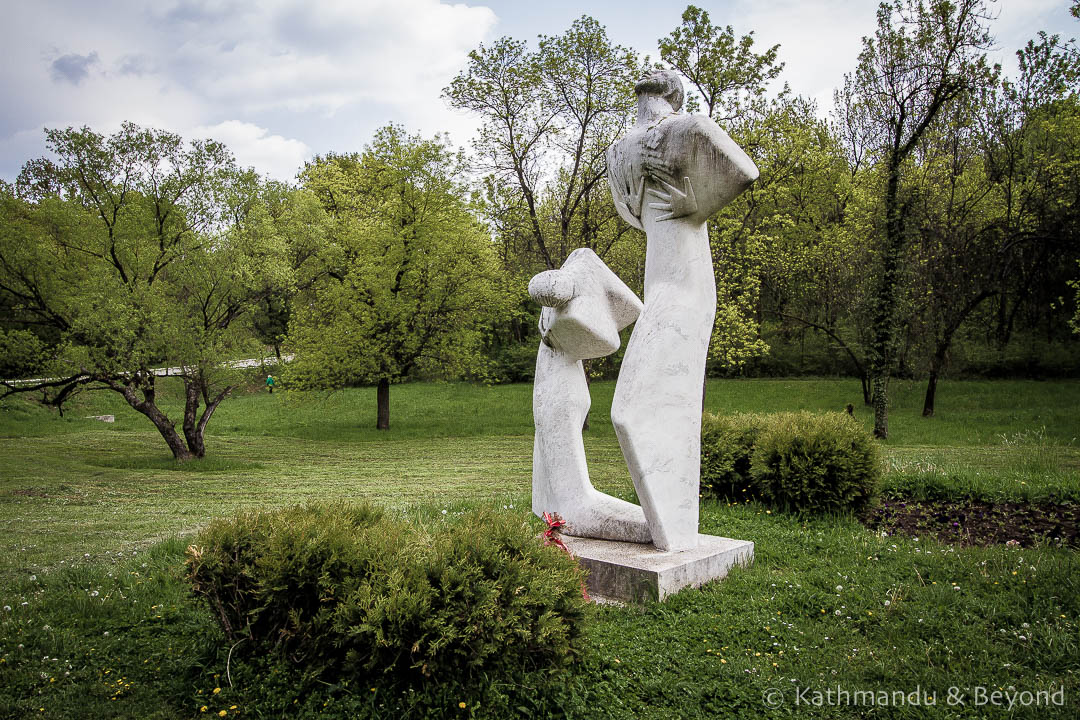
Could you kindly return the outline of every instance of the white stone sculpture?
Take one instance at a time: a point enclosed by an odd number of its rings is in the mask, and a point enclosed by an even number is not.
[[[564,531],[569,535],[642,543],[650,542],[649,530],[641,507],[597,491],[590,483],[581,428],[592,403],[581,360],[609,355],[620,347],[619,331],[635,321],[642,309],[642,302],[589,248],[573,251],[561,268],[536,275],[529,284],[529,294],[543,306],[540,321],[542,341],[538,351],[533,398],[535,430],[533,466],[533,512],[540,517],[544,512],[557,513],[566,523]]]
[[[634,88],[639,100],[635,129],[607,150],[608,178],[618,212],[629,224],[647,233],[644,304],[589,249],[572,252],[562,269],[539,274],[530,282],[529,293],[544,306],[540,322],[542,337],[534,385],[534,421],[533,511],[558,513],[567,523],[565,531],[570,536],[653,543],[658,551],[686,551],[698,546],[701,407],[706,357],[715,313],[716,293],[706,220],[747,188],[759,175],[753,161],[709,117],[680,114],[684,91],[676,73],[661,70],[648,73]],[[580,360],[610,354],[619,347],[618,331],[637,320],[623,360],[610,415],[640,501],[640,507],[597,492],[589,481],[580,428],[591,403]],[[681,584],[696,583],[725,571],[736,555],[746,561],[752,554],[752,543],[723,540],[738,546],[715,573],[680,570]]]
[[[715,313],[716,292],[706,219],[743,192],[759,175],[755,164],[712,119],[703,116],[680,114],[684,90],[674,71],[650,71],[634,88],[639,100],[635,129],[607,150],[609,181],[617,209],[626,222],[645,231],[647,239],[643,308],[628,344],[616,388],[611,416],[655,545],[660,550],[682,551],[697,545],[700,467],[700,430],[705,362]]]

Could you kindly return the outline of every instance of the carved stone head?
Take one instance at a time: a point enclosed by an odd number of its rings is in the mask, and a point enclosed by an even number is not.
[[[637,96],[648,95],[657,95],[667,100],[675,112],[679,112],[682,108],[684,99],[684,92],[681,80],[675,71],[661,69],[648,70],[643,77],[637,82],[634,89]]]

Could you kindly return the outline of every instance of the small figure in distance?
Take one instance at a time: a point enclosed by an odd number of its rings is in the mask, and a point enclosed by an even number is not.
[[[275,379],[272,375],[268,375],[265,383],[268,390],[270,394],[272,394],[275,386]]]

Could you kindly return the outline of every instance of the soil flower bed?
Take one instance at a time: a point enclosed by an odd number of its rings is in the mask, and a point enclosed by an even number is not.
[[[1074,547],[1080,547],[1080,503],[1064,503],[989,502],[974,500],[947,501],[941,500],[915,500],[903,498],[889,498],[863,513],[860,519],[868,528],[893,534],[897,532],[916,537],[930,535],[946,543],[964,546],[982,546],[994,544],[1005,544],[1032,547],[1038,544]]]

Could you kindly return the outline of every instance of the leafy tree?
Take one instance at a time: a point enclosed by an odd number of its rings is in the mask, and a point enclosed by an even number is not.
[[[783,170],[768,163],[768,150],[781,148],[783,118],[792,108],[784,90],[773,100],[766,99],[766,84],[778,76],[784,65],[777,63],[778,45],[760,54],[753,51],[753,32],[736,40],[732,27],[712,26],[708,13],[690,4],[682,15],[682,24],[659,42],[661,60],[683,75],[689,84],[687,110],[704,109],[711,118],[724,124],[727,131],[759,165],[761,176],[756,184],[708,223],[717,290],[717,311],[708,355],[712,366],[734,371],[769,348],[759,335],[761,278],[776,224],[775,208],[762,200],[769,194],[764,188],[775,186],[772,175],[782,176]]]
[[[866,327],[865,306],[867,254],[864,190],[855,183],[838,136],[830,125],[817,117],[814,106],[806,100],[784,98],[774,103],[763,116],[735,130],[757,158],[761,176],[742,201],[754,209],[750,216],[762,237],[763,261],[760,269],[762,288],[760,303],[762,317],[777,321],[780,341],[810,330],[823,336],[835,350],[845,355],[853,373],[861,379],[864,401],[870,403],[864,346]]]
[[[602,258],[629,232],[618,220],[607,189],[605,149],[632,124],[634,103],[632,88],[643,68],[631,50],[611,44],[603,27],[591,17],[582,16],[562,35],[540,37],[537,50],[530,50],[524,42],[505,37],[471,52],[468,65],[443,92],[451,106],[477,113],[484,122],[475,143],[477,164],[486,173],[485,212],[502,241],[515,247],[503,257],[536,257],[539,268],[529,262],[521,274],[559,267],[567,255],[577,247],[590,247]]]
[[[259,184],[253,173],[239,171],[226,147],[213,141],[184,142],[177,135],[127,124],[108,138],[87,128],[45,131],[54,158],[27,162],[14,189],[4,187],[0,241],[0,294],[17,324],[52,331],[51,361],[39,370],[55,377],[22,385],[7,383],[7,394],[37,390],[58,407],[80,389],[113,390],[153,423],[178,461],[205,455],[204,432],[215,410],[236,386],[236,373],[223,363],[250,351],[250,330],[241,325],[254,304],[291,280],[282,236],[260,232]],[[173,366],[185,389],[181,431],[158,403],[156,367]]]
[[[760,54],[753,51],[753,31],[737,40],[731,25],[722,28],[712,25],[708,12],[690,4],[682,14],[682,24],[665,37],[659,40],[660,59],[685,76],[700,96],[705,114],[719,122],[738,119],[749,105],[755,104],[764,94],[766,84],[780,75],[784,65],[777,62],[779,45],[775,45]],[[692,92],[687,99],[688,110],[692,112],[702,107]]]
[[[891,0],[880,3],[876,36],[865,38],[855,74],[846,76],[844,89],[836,94],[849,143],[860,157],[865,149],[881,160],[884,177],[879,252],[880,258],[872,300],[872,336],[869,349],[876,436],[884,439],[888,434],[887,386],[896,353],[905,257],[910,233],[906,221],[911,199],[904,189],[904,179],[912,170],[912,155],[940,112],[988,71],[983,53],[992,41],[985,26],[989,19],[984,0]]]
[[[985,105],[978,99],[984,88],[976,88],[974,92],[964,92],[942,112],[922,139],[918,151],[918,171],[909,208],[913,233],[912,264],[913,288],[911,293],[912,317],[908,325],[926,348],[928,378],[922,415],[928,417],[934,415],[937,383],[950,348],[958,332],[988,298],[996,293],[1003,266],[1003,236],[993,228],[998,219],[994,188],[988,177],[979,142],[977,117],[985,113]]]
[[[1023,324],[1034,329],[1044,318],[1047,328],[1054,326],[1054,311],[1072,273],[1080,241],[1078,237],[1076,188],[1080,182],[1080,157],[1077,140],[1080,135],[1080,53],[1073,42],[1062,42],[1059,37],[1042,32],[1017,53],[1021,73],[1014,81],[1006,77],[989,99],[987,112],[980,117],[988,174],[994,185],[999,211],[995,229],[1004,247],[1003,266],[995,296],[994,336],[1001,349],[1010,341],[1017,319],[1026,313]]]
[[[402,128],[392,125],[380,129],[363,153],[317,157],[300,172],[303,186],[314,192],[335,223],[320,263],[326,270],[296,299],[290,321],[288,347],[296,353],[287,375],[292,385],[304,388],[335,388],[357,383],[377,384],[377,428],[389,429],[389,385],[418,373],[447,376],[482,371],[481,349],[485,324],[504,311],[493,244],[467,205],[463,158],[450,150],[439,136],[429,140],[406,134]]]
[[[572,250],[583,246],[593,250],[632,287],[640,292],[644,273],[644,236],[618,218],[606,181],[606,148],[632,125],[635,100],[632,90],[644,67],[633,51],[611,43],[604,28],[592,17],[582,16],[560,35],[541,37],[533,50],[525,42],[506,37],[472,52],[467,66],[443,92],[450,105],[478,114],[484,123],[474,143],[474,165],[485,174],[478,207],[497,238],[507,284],[516,309],[508,319],[494,322],[488,340],[501,362],[500,375],[531,374],[535,356],[531,349],[523,352],[507,351],[507,347],[536,337],[537,306],[524,292],[529,278],[538,271],[559,267]],[[587,363],[587,377],[612,369],[612,357]]]

